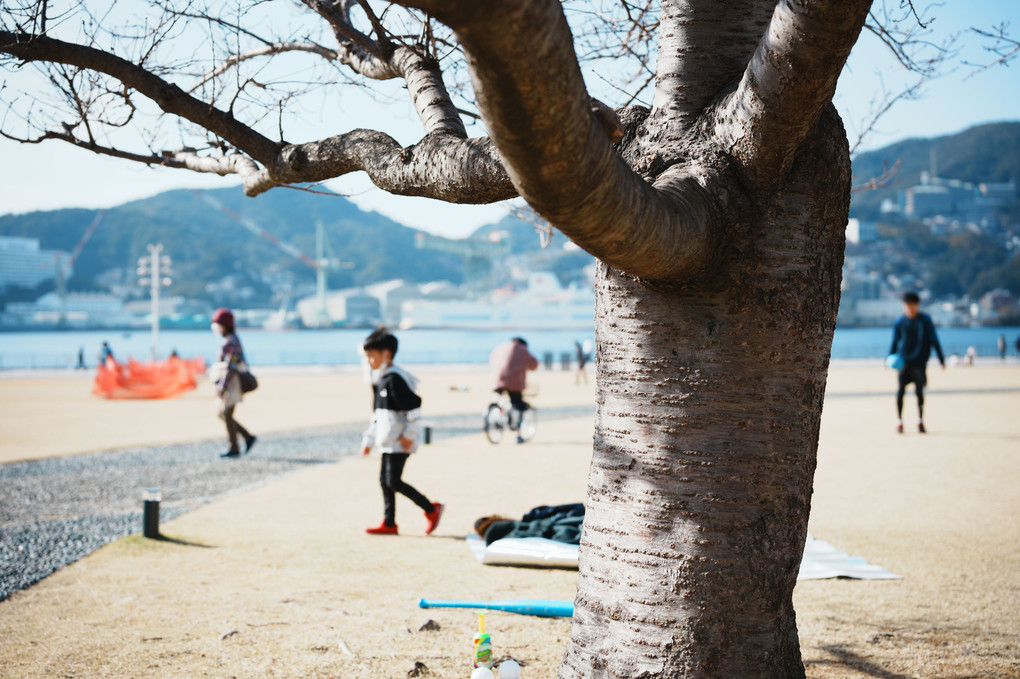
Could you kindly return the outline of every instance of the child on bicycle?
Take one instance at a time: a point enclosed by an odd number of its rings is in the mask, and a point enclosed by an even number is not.
[[[372,383],[374,402],[374,412],[368,429],[363,436],[362,453],[367,456],[374,447],[382,454],[380,478],[384,502],[384,520],[379,526],[367,528],[366,533],[377,535],[398,535],[398,527],[395,521],[395,494],[399,492],[409,498],[423,510],[427,521],[426,534],[431,534],[437,527],[444,508],[441,503],[429,501],[423,494],[402,480],[402,472],[410,454],[416,451],[421,438],[420,415],[421,398],[414,391],[419,381],[410,372],[392,363],[398,347],[397,338],[381,326],[364,340],[362,348],[372,370]]]

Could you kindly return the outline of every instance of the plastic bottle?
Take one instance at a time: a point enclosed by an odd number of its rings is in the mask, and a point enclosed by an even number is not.
[[[491,669],[493,664],[491,637],[485,632],[484,623],[484,613],[479,614],[479,630],[473,639],[473,666]]]

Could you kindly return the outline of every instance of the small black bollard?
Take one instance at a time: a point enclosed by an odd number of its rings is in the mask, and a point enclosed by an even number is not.
[[[143,537],[156,539],[160,537],[159,531],[161,494],[159,489],[151,488],[146,488],[143,494]]]
[[[430,444],[431,442],[432,429],[431,426],[425,426],[423,429],[423,444]]]

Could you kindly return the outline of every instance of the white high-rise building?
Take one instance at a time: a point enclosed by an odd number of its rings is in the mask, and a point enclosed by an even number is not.
[[[13,286],[32,288],[45,281],[55,279],[58,266],[62,267],[65,280],[73,274],[67,253],[55,250],[41,250],[39,239],[23,237],[0,237],[0,290]]]

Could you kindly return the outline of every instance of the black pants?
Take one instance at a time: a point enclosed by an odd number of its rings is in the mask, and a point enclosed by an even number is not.
[[[409,455],[408,453],[383,453],[381,466],[380,479],[384,502],[384,523],[388,526],[395,526],[395,494],[398,492],[406,496],[427,513],[433,511],[433,505],[426,497],[412,486],[403,481],[401,476]]]
[[[926,385],[926,371],[925,366],[913,365],[907,365],[899,371],[898,380],[897,405],[897,413],[899,418],[902,419],[903,402],[907,385],[911,383],[915,383],[915,388],[918,404],[919,418],[923,420],[924,394],[924,389]]]
[[[233,417],[233,415],[236,404],[222,409],[220,416],[225,422],[231,451],[239,452],[238,441],[238,433],[247,441],[251,438],[251,434],[239,423]]]

